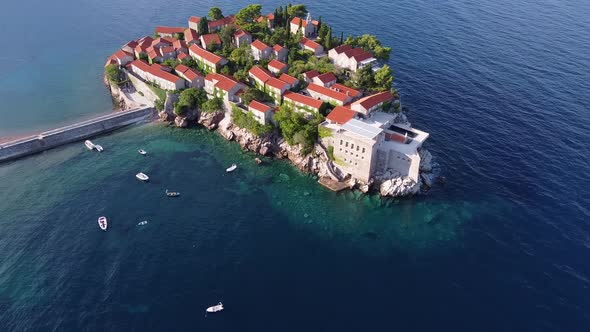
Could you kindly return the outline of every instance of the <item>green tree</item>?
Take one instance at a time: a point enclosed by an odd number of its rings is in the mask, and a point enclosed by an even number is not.
[[[244,25],[251,24],[256,19],[261,16],[261,10],[262,6],[259,4],[252,4],[242,9],[235,15],[236,21],[237,24],[241,26]]]
[[[203,103],[201,109],[206,112],[214,112],[222,110],[223,104],[223,100],[220,98],[216,97],[208,100]]]
[[[184,90],[180,93],[178,102],[175,105],[174,109],[174,113],[179,116],[184,116],[190,109],[195,109],[207,101],[207,96],[204,90],[193,88],[189,88]]]
[[[245,105],[249,105],[252,100],[260,101],[264,101],[266,97],[265,98],[265,94],[261,91],[255,88],[247,87],[241,97],[242,101]]]
[[[234,49],[231,53],[228,59],[240,67],[251,67],[253,63],[251,48],[249,45],[243,45],[238,48]]]
[[[330,26],[328,29],[328,31],[327,36],[326,36],[324,44],[325,49],[328,50],[332,48],[333,39],[332,36],[332,31]]]
[[[318,31],[318,38],[319,38],[321,43],[324,43],[328,34],[329,27],[325,24],[321,26]]]
[[[112,65],[108,65],[105,69],[105,73],[109,81],[113,83],[118,83],[119,81],[119,79],[120,71],[118,66],[114,64],[110,64]]]
[[[235,26],[229,25],[221,28],[220,33],[219,31],[219,36],[222,43],[223,48],[233,48],[233,37],[236,31],[236,30]]]
[[[170,58],[170,59],[165,60],[162,64],[166,66],[170,67],[174,69],[179,63],[179,61],[178,60],[174,58]]]
[[[356,41],[357,46],[362,48],[367,51],[371,51],[377,58],[384,60],[388,60],[390,56],[391,51],[391,47],[383,47],[378,39],[373,35],[366,34],[357,38]]]
[[[348,35],[348,36],[344,42],[344,44],[351,45],[349,46],[356,47],[357,43],[356,42],[356,37],[355,39],[352,35]]]
[[[376,90],[381,91],[385,91],[390,90],[393,82],[393,75],[391,70],[389,66],[388,65],[384,65],[383,67],[376,71],[374,77]]]
[[[375,83],[374,77],[374,73],[371,66],[365,66],[361,68],[353,75],[351,80],[345,82],[345,85],[352,86],[353,88],[370,90],[373,89]]]
[[[211,7],[208,13],[209,18],[212,20],[218,20],[224,17],[220,8],[216,7]]]
[[[202,35],[210,33],[209,32],[208,25],[208,21],[206,17],[201,17],[201,20],[199,21],[198,28],[198,33]]]
[[[155,107],[157,111],[162,111],[164,109],[165,103],[164,101],[160,99],[156,99],[154,103]]]
[[[283,45],[287,45],[289,37],[289,32],[283,27],[277,27],[272,34],[269,39],[269,44],[274,45],[278,45],[276,44]]]
[[[305,17],[303,16],[307,15],[308,11],[305,5],[299,4],[291,6],[287,9],[288,14],[291,18],[296,17]]]
[[[344,43],[344,32],[341,32],[341,35],[339,45],[345,44]]]

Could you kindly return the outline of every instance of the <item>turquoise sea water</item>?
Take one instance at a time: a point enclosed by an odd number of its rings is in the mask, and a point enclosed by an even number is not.
[[[338,31],[375,33],[393,49],[391,64],[405,104],[416,127],[432,133],[428,145],[448,182],[424,195],[407,199],[385,200],[356,193],[333,194],[285,162],[276,160],[257,167],[252,156],[213,133],[199,129],[181,130],[158,124],[133,127],[93,139],[106,148],[102,154],[90,153],[80,142],[0,166],[0,331],[86,330],[321,331],[401,330],[518,331],[587,331],[590,325],[589,277],[590,219],[588,182],[589,100],[586,92],[590,65],[590,5],[583,1],[402,1],[365,3],[308,1],[314,17],[320,15]],[[0,13],[0,29],[7,43],[20,50],[35,44],[37,52],[2,53],[0,64],[0,136],[11,136],[108,111],[112,104],[99,78],[105,57],[126,41],[151,32],[152,26],[183,24],[189,15],[204,14],[213,2],[164,1],[156,8],[153,1],[65,1],[58,3],[8,3]],[[221,314],[205,317],[203,309],[222,300],[228,309]],[[109,232],[100,231],[95,220],[100,214],[110,217]],[[236,10],[247,2],[216,1],[219,7]],[[133,176],[142,170],[153,179],[143,184]],[[181,191],[179,199],[166,198],[164,189]],[[234,162],[240,165],[236,173],[226,174],[224,169]],[[135,152],[141,147],[150,153],[144,157]]]

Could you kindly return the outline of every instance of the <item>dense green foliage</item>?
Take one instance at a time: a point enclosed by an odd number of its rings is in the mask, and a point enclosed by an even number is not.
[[[208,21],[206,17],[201,17],[201,19],[198,24],[198,29],[199,34],[203,35],[209,33],[208,25]]]
[[[380,41],[373,35],[365,34],[356,38],[349,36],[345,42],[345,44],[348,44],[354,47],[360,47],[367,51],[372,51],[376,58],[383,60],[388,60],[390,56],[391,48],[382,46]]]
[[[299,4],[295,5],[292,5],[287,8],[287,12],[290,18],[298,17],[302,17],[302,18],[307,15],[308,11],[305,5]]]
[[[175,105],[174,111],[176,115],[181,116],[186,114],[190,109],[194,109],[200,106],[207,101],[207,96],[205,91],[200,89],[193,88],[189,88],[184,90],[180,93],[178,102]]]
[[[162,111],[164,108],[164,104],[165,104],[164,100],[158,99],[157,99],[154,104],[155,104],[155,107],[157,111]]]
[[[389,66],[388,65],[384,65],[384,66],[375,72],[374,78],[375,86],[375,90],[380,91],[386,91],[391,89],[393,81],[393,74]]]
[[[247,87],[241,97],[242,101],[245,105],[249,105],[252,100],[260,101],[262,102],[266,100],[266,95],[261,91],[255,88]]]
[[[327,154],[329,159],[333,161],[337,160],[336,159],[334,155],[334,147],[330,145],[330,146],[327,147]]]
[[[320,126],[318,130],[318,134],[319,138],[321,138],[332,137],[333,135],[331,130],[322,126]]]
[[[260,124],[250,112],[242,110],[234,106],[232,110],[232,121],[237,127],[243,128],[247,130],[254,135],[259,136],[269,133],[273,130],[273,126],[271,124],[265,125]]]
[[[157,87],[154,83],[150,83],[149,85],[148,83],[149,88],[155,93],[159,100],[163,101],[163,103],[166,99],[166,92],[158,86]]]
[[[216,7],[211,7],[208,13],[209,18],[212,20],[218,20],[224,17],[220,8]]]
[[[326,119],[320,114],[315,114],[311,120],[306,120],[303,114],[292,110],[284,104],[274,116],[275,121],[277,122],[282,135],[290,145],[300,145],[302,148],[302,153],[307,154],[312,151],[318,136],[318,125]]]
[[[180,62],[175,58],[171,58],[166,60],[161,64],[167,66],[174,69]]]
[[[105,69],[105,73],[109,81],[116,84],[119,82],[120,71],[118,66],[114,64],[110,64],[112,65],[108,65]]]
[[[214,112],[218,111],[223,109],[222,108],[223,102],[221,98],[214,98],[206,101],[201,105],[201,109],[206,112]]]
[[[320,73],[335,72],[335,67],[330,61],[328,57],[318,58],[314,56],[308,51],[294,50],[294,56],[293,61],[290,61],[291,65],[288,72],[292,76],[297,77],[306,72],[310,70],[316,70]],[[289,54],[290,58],[291,58],[292,54]]]
[[[259,4],[251,4],[244,8],[239,11],[235,16],[237,24],[247,29],[248,25],[254,24],[256,19],[261,16],[261,12],[262,6]]]

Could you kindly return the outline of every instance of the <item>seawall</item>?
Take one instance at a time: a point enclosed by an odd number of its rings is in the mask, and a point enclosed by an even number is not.
[[[36,153],[72,142],[81,140],[107,132],[118,129],[125,126],[140,122],[153,120],[156,114],[155,109],[151,107],[143,107],[109,114],[63,127],[41,133],[38,135],[28,137],[0,144],[0,162],[9,160]]]

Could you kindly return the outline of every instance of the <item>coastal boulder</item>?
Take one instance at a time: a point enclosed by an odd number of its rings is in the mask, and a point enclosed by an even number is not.
[[[166,93],[166,99],[164,105],[164,111],[168,114],[173,117],[175,116],[174,109],[174,105],[178,102],[179,96],[178,94],[170,93],[172,92],[168,91]]]
[[[174,121],[176,126],[180,128],[184,128],[188,127],[188,121],[186,117],[183,117],[177,116]]]
[[[198,116],[198,123],[202,125],[208,129],[209,130],[214,130],[218,128],[220,122],[224,119],[225,115],[226,114],[222,111],[212,112],[205,112],[201,111]]]
[[[381,196],[397,197],[406,196],[410,195],[415,194],[419,191],[420,187],[420,182],[417,183],[412,180],[413,179],[407,178],[398,177],[389,179],[381,183],[379,190]]]
[[[425,172],[431,172],[432,170],[432,157],[431,153],[427,150],[422,148],[419,152],[420,159],[421,158],[419,167],[420,171]]]
[[[173,116],[169,114],[165,111],[162,111],[158,112],[158,117],[159,117],[161,121],[165,121],[168,122],[173,120],[174,118]]]

